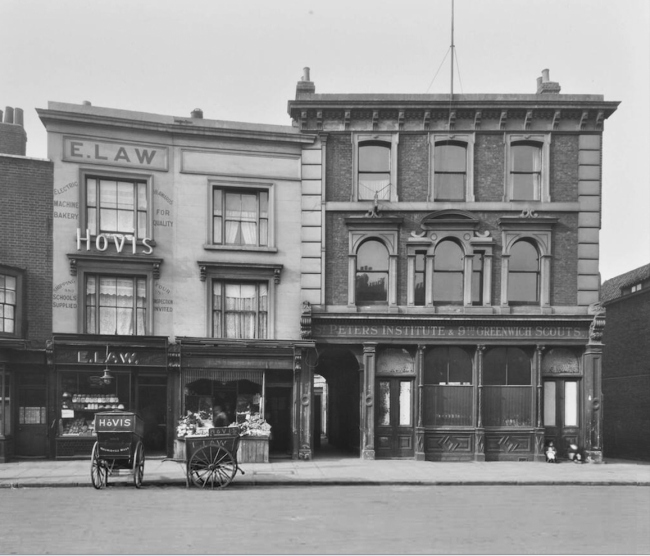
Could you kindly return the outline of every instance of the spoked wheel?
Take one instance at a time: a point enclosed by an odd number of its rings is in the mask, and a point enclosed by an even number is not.
[[[139,440],[134,451],[133,462],[133,480],[136,488],[140,488],[142,486],[144,471],[145,456],[144,451],[143,443]]]
[[[91,480],[95,489],[101,489],[107,486],[108,480],[107,481],[108,471],[105,465],[104,461],[99,458],[99,451],[98,442],[95,442],[92,452],[91,463]]]
[[[188,463],[187,469],[188,479],[195,485],[204,488],[222,488],[228,485],[233,479],[237,470],[237,466],[231,453],[226,449],[222,447],[214,445],[208,445],[200,448],[193,453]]]

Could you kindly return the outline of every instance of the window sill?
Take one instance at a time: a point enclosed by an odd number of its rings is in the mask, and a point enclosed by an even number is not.
[[[203,246],[204,250],[211,251],[235,251],[256,252],[260,252],[277,253],[278,249],[274,247],[252,246],[234,246],[226,245],[204,244]]]

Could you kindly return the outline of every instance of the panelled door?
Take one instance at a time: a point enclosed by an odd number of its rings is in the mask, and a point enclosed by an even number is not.
[[[15,454],[19,457],[45,457],[47,446],[47,431],[48,433],[46,410],[46,392],[45,387],[20,385],[17,392],[18,404],[18,416],[15,441]]]
[[[375,441],[375,455],[376,459],[387,458],[408,458],[414,456],[414,439],[413,406],[414,394],[413,387],[414,381],[410,378],[382,378],[376,380]]]
[[[573,443],[581,447],[580,428],[580,390],[581,384],[580,380],[572,379],[556,378],[558,379],[544,379],[544,416],[545,438],[546,442],[553,441],[559,456],[566,456],[568,446]]]

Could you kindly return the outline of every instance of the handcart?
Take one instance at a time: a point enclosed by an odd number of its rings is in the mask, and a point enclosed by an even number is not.
[[[204,488],[223,488],[230,484],[238,471],[245,474],[238,464],[237,459],[237,453],[240,437],[238,427],[216,427],[209,429],[208,435],[185,437],[186,484],[187,488],[191,484]]]
[[[95,430],[98,438],[93,447],[91,459],[91,478],[93,486],[97,489],[101,489],[107,486],[109,476],[125,471],[132,474],[135,487],[141,488],[143,480],[145,457],[142,439],[144,431],[144,421],[135,413],[117,410],[115,411],[97,413],[95,417]]]

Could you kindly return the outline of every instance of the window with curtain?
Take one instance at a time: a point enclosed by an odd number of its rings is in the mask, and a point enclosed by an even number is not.
[[[508,303],[515,303],[530,304],[539,302],[540,278],[540,260],[538,252],[535,246],[532,243],[522,240],[515,243],[510,250],[510,255],[508,271]]]
[[[358,200],[372,200],[376,197],[380,200],[386,200],[390,199],[391,144],[379,141],[365,141],[358,144]]]
[[[133,235],[138,239],[147,238],[149,211],[146,181],[138,180],[114,179],[91,176],[86,176],[86,225],[92,234],[96,235],[102,233],[109,234],[114,233],[118,234]]]
[[[16,334],[17,288],[18,284],[16,276],[5,274],[0,274],[0,333]]]
[[[131,335],[147,335],[147,277],[113,276],[86,274],[85,289],[85,333],[100,334]]]
[[[452,240],[444,240],[437,245],[435,250],[434,265],[433,290],[433,297],[434,303],[463,303],[463,277],[464,271],[463,252],[460,246]]]
[[[263,339],[268,337],[268,282],[234,282],[215,279],[212,283],[212,336],[216,338]]]
[[[250,190],[230,189],[215,187],[213,191],[213,227],[212,231],[214,244],[238,246],[268,246],[269,209],[269,190]]]
[[[484,399],[483,410],[483,421],[485,426],[502,426],[507,427],[532,426],[532,398],[533,394],[532,379],[532,364],[530,356],[521,349],[513,347],[497,347],[486,352],[483,362],[483,395]]]
[[[436,143],[434,150],[434,200],[457,201],[465,201],[466,197],[467,165],[467,145],[464,143],[450,141]]]
[[[511,160],[510,165],[511,191],[511,200],[540,200],[541,196],[542,150],[542,145],[537,143],[529,142],[512,142],[510,149]]]
[[[388,301],[389,257],[388,251],[384,244],[376,240],[366,240],[359,248],[357,252],[356,265],[356,293],[355,298],[357,304],[372,303],[384,303]]]

